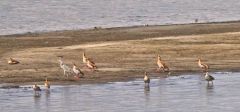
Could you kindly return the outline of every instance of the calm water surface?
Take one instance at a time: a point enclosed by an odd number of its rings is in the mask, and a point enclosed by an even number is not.
[[[131,26],[135,26],[147,24],[152,25],[159,25],[180,24],[193,23],[195,19],[199,19],[200,23],[212,22],[233,21],[240,20],[240,4],[239,0],[169,0],[100,0],[102,1],[96,0],[40,0],[2,0],[0,6],[0,35],[5,35],[21,33],[32,32],[40,32],[61,30],[84,29],[92,28],[96,26],[100,26],[104,28],[114,27]]]
[[[25,89],[22,87],[28,87],[32,85],[23,86],[19,89],[0,89],[0,106],[2,111],[23,112],[29,111],[34,112],[34,111],[55,112],[73,112],[86,111],[90,112],[117,111],[123,112],[124,111],[130,112],[131,111],[157,111],[155,112],[164,111],[168,111],[172,112],[181,111],[207,111],[211,112],[216,111],[240,111],[240,96],[239,92],[240,84],[240,73],[236,72],[218,72],[209,74],[215,77],[215,80],[213,86],[211,84],[208,86],[204,78],[204,74],[198,74],[178,76],[173,76],[162,80],[156,79],[151,79],[151,83],[149,87],[144,87],[143,79],[127,82],[114,82],[106,84],[73,85],[65,86],[52,86],[48,92],[44,87],[44,85],[40,85],[42,91],[40,95],[35,95],[33,90],[30,88]]]

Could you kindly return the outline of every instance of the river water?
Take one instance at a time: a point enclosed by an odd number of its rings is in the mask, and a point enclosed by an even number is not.
[[[0,6],[0,35],[5,35],[22,33],[31,32],[44,32],[60,30],[65,30],[86,29],[100,26],[104,28],[136,26],[148,24],[151,25],[158,25],[181,24],[194,23],[194,19],[199,19],[198,23],[214,22],[233,21],[240,20],[240,4],[239,0],[168,0],[97,0],[71,0],[73,1],[65,0],[2,0]]]
[[[32,88],[25,88],[27,87],[31,87],[32,85],[21,86],[19,89],[0,89],[0,105],[1,111],[16,112],[27,112],[25,111],[34,112],[78,112],[82,111],[87,112],[125,112],[130,112],[134,111],[141,112],[149,112],[147,111],[156,112],[163,111],[174,112],[178,111],[187,112],[197,111],[202,112],[206,111],[209,112],[224,111],[222,112],[231,111],[240,111],[240,96],[239,92],[240,84],[240,72],[217,72],[215,73],[208,73],[215,78],[213,85],[211,83],[207,84],[204,77],[205,74],[199,73],[189,75],[173,76],[163,79],[151,78],[151,82],[149,87],[145,86],[142,79],[137,79],[133,81],[125,82],[110,82],[106,84],[71,85],[65,86],[51,86],[50,90],[45,89],[44,85],[39,85],[42,89],[41,94],[35,94]]]

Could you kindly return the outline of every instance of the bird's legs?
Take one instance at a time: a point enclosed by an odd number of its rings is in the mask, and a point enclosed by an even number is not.
[[[78,78],[80,77],[80,74],[78,74],[73,77]]]
[[[83,68],[89,68],[86,64]]]
[[[160,68],[157,68],[156,72],[159,72],[160,70]]]
[[[162,72],[165,72],[163,67]]]
[[[61,78],[60,81],[65,75],[65,71],[64,69],[64,74]]]

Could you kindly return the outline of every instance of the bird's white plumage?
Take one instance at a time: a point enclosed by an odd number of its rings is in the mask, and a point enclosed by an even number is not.
[[[60,61],[60,67],[63,69],[64,73],[63,77],[61,79],[65,76],[65,75],[67,71],[67,77],[69,72],[70,73],[72,74],[73,72],[71,68],[64,64],[63,65],[63,61],[61,59],[57,61]]]

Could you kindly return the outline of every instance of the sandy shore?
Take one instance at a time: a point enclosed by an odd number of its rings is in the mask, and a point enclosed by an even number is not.
[[[225,23],[193,24],[181,25],[159,26],[148,26],[125,28],[95,29],[68,31],[61,31],[42,33],[33,33],[3,36],[0,37],[0,83],[33,84],[44,84],[45,78],[47,76],[52,84],[84,84],[103,83],[117,81],[128,81],[137,78],[143,78],[145,70],[149,75],[151,77],[165,77],[169,73],[156,72],[157,67],[157,54],[161,55],[162,59],[169,67],[172,75],[177,75],[193,73],[194,74],[201,74],[201,68],[197,66],[198,58],[202,58],[202,61],[210,66],[209,72],[224,71],[239,71],[240,59],[240,22],[229,22]],[[58,80],[63,76],[63,71],[59,65],[58,56],[63,56],[62,62],[72,68],[72,61],[74,61],[81,70],[85,73],[85,77],[79,79],[72,77],[75,75],[69,75],[69,77],[64,77],[62,81]],[[86,69],[83,69],[82,54],[84,50],[87,57],[94,61],[98,67],[94,72],[90,72]],[[8,65],[7,61],[8,61],[10,57],[20,62],[20,64],[12,65]]]

